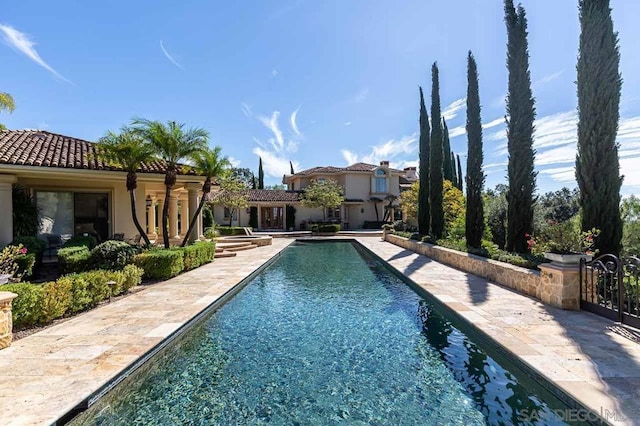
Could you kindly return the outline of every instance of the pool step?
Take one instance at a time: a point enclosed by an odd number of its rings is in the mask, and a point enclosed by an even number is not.
[[[231,247],[225,247],[225,252],[228,251],[233,252],[245,250],[253,249],[257,247],[257,245],[249,243],[248,244],[248,245],[239,246]]]

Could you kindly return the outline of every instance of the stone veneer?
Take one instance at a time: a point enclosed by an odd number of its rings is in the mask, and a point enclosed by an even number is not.
[[[550,265],[544,264],[540,266],[541,272],[482,257],[435,245],[412,240],[389,233],[384,233],[383,238],[387,241],[404,248],[424,255],[437,261],[475,275],[479,276],[537,299],[552,306],[567,309],[579,309],[579,284],[578,269],[573,266]]]
[[[15,293],[0,291],[0,350],[10,346],[12,341],[12,314],[11,305],[12,301],[17,295]]]

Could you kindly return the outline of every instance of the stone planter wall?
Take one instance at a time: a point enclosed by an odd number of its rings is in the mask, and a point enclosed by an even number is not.
[[[539,272],[475,255],[454,250],[426,243],[411,240],[391,234],[386,234],[385,240],[399,246],[424,255],[437,261],[489,280],[541,300],[542,293],[541,277]]]
[[[12,313],[11,306],[12,300],[18,295],[12,292],[0,291],[0,350],[10,346],[12,341]]]

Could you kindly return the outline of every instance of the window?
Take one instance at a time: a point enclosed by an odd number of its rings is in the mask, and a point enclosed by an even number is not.
[[[376,175],[379,176],[384,176],[385,174],[384,170],[380,169],[379,168],[376,172]]]
[[[340,207],[336,207],[338,208],[328,208],[327,211],[327,218],[330,219],[340,219]]]
[[[323,177],[321,177],[317,179],[317,182],[321,184],[325,183],[325,178]]]
[[[230,210],[228,207],[224,207],[224,219],[228,220],[230,216]],[[232,220],[237,220],[237,209],[234,209],[233,213],[233,217]]]
[[[375,180],[375,192],[378,193],[386,193],[387,191],[386,177],[376,177]]]

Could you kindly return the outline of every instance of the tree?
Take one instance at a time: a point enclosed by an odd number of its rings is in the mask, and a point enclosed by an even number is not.
[[[135,191],[137,187],[137,172],[141,169],[142,165],[155,159],[155,149],[151,144],[129,128],[125,127],[118,133],[109,131],[104,137],[100,138],[99,142],[96,146],[97,156],[107,163],[120,168],[127,172],[126,183],[126,188],[130,195],[130,203],[132,219],[139,234],[147,246],[151,244],[147,234],[139,222],[136,209]]]
[[[419,195],[420,182],[416,180],[410,187],[410,188],[402,192],[401,191],[399,203],[400,207],[405,214],[407,218],[416,219],[419,211],[420,210],[418,201]]]
[[[633,256],[640,257],[640,199],[632,194],[631,196],[623,200],[621,206],[621,215],[624,224],[622,244],[623,248],[622,253],[627,256]]]
[[[179,162],[192,156],[206,147],[209,136],[206,130],[198,128],[185,129],[185,124],[169,121],[165,124],[161,122],[139,118],[133,120],[133,131],[138,135],[151,144],[158,156],[164,161],[166,170],[164,182],[165,186],[165,201],[162,213],[162,221],[161,225],[164,247],[168,249],[170,245],[169,234],[167,227],[171,191],[176,182],[178,170],[181,166]]]
[[[305,188],[301,202],[302,206],[313,208],[322,208],[323,212],[323,219],[326,219],[326,208],[338,208],[344,200],[344,189],[335,179],[326,179],[321,181],[317,180],[312,180],[310,184]]]
[[[439,90],[439,74],[437,63],[434,63],[432,67],[432,88],[431,119],[432,125],[430,142],[429,193],[430,199],[431,225],[432,237],[438,239],[442,237],[444,230],[444,214],[442,202],[443,184],[443,133],[441,125],[440,99]]]
[[[469,246],[479,248],[481,244],[485,226],[483,199],[482,194],[485,178],[482,168],[483,162],[483,148],[481,114],[477,65],[471,52],[469,50],[467,76],[468,80],[467,95],[467,106],[466,129],[468,144],[466,179],[466,225],[465,232],[466,241]],[[460,177],[462,173],[459,158],[457,163]]]
[[[443,169],[443,178],[453,183],[453,179],[455,168],[452,168],[452,165],[448,158],[451,152],[448,128],[446,122],[447,121],[442,117],[442,132],[443,148],[442,148],[444,156]]]
[[[212,201],[212,203],[217,203],[229,209],[229,226],[232,226],[233,217],[235,212],[248,206],[248,195],[247,189],[243,182],[230,176],[225,176],[220,181],[220,191],[215,196]]]
[[[289,162],[290,164],[290,173],[291,175],[295,174],[293,165],[291,161]]]
[[[462,192],[452,184],[452,182],[444,180],[443,185],[443,200],[445,220],[445,228],[449,233],[455,228],[460,228],[460,234],[462,234],[464,227],[462,226],[455,226],[459,223],[461,225],[465,215],[465,201]]]
[[[0,111],[1,113],[4,109],[5,110],[10,113],[12,113],[15,109],[15,102],[13,97],[8,93],[4,92],[0,92]],[[6,129],[5,125],[0,124],[0,131]]]
[[[504,185],[500,184],[493,190],[488,190],[483,197],[484,208],[486,212],[486,216],[487,226],[491,234],[492,241],[501,249],[505,249],[506,239],[507,207],[506,195],[508,188]]]
[[[256,189],[256,179],[254,173],[248,168],[242,168],[232,167],[229,174],[233,179],[241,181],[247,189],[251,188]]]
[[[619,209],[622,180],[619,169],[618,145],[616,139],[619,121],[619,107],[622,81],[619,69],[620,56],[617,33],[613,29],[609,0],[579,0],[581,30],[577,71],[578,113],[578,149],[576,159],[576,176],[581,195],[580,202],[582,209],[582,227],[584,231],[594,228],[601,230],[595,246],[602,254],[609,253],[617,254],[620,252],[623,227]]]
[[[196,210],[193,214],[187,231],[181,245],[183,248],[187,243],[205,203],[209,200],[211,191],[212,179],[224,177],[231,165],[227,157],[221,157],[221,147],[217,146],[211,149],[207,148],[197,152],[191,156],[194,170],[201,176],[205,177],[202,189],[202,196]]]
[[[451,182],[454,187],[458,188],[458,180],[455,155],[453,151],[452,151],[450,153],[450,166],[452,169],[452,177]]]
[[[457,186],[460,191],[463,191],[463,187],[464,177],[462,173],[461,163],[460,160],[460,156],[456,154],[457,166],[458,186]]]
[[[535,113],[534,100],[531,89],[527,35],[527,22],[525,10],[520,4],[516,11],[511,0],[505,0],[505,19],[508,37],[507,50],[507,65],[509,76],[506,105],[507,113],[506,119],[508,146],[508,172],[509,190],[507,194],[508,207],[507,220],[507,240],[506,247],[507,251],[528,252],[527,235],[533,231],[533,218],[534,194],[536,183],[536,173],[534,169],[535,150],[533,148],[533,137]]]
[[[264,175],[262,161],[261,157],[259,157],[259,161],[258,178],[258,189],[264,189]]]
[[[417,208],[418,230],[421,235],[428,235],[430,232],[430,221],[429,188],[430,146],[430,128],[428,116],[425,105],[422,87],[419,88],[420,100],[420,107],[419,124],[420,128],[419,147],[419,166],[420,170],[419,179],[420,184],[419,188]]]

